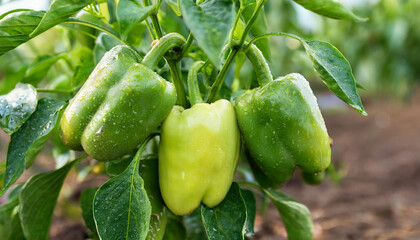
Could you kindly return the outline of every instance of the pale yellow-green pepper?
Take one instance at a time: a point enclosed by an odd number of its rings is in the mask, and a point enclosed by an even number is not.
[[[159,179],[162,196],[167,206],[174,214],[183,215],[190,213],[202,202],[209,207],[214,207],[222,201],[230,188],[240,151],[240,136],[234,108],[228,100],[219,100],[212,104],[200,103],[186,110],[179,106],[175,106],[163,124],[159,152]]]

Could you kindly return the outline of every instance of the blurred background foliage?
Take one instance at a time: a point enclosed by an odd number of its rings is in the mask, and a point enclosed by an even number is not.
[[[420,8],[420,0],[378,0],[352,1],[341,1],[350,7],[359,16],[369,18],[364,22],[339,21],[319,16],[304,9],[291,1],[269,1],[266,10],[270,31],[282,31],[291,32],[311,40],[318,40],[330,42],[340,50],[351,64],[356,80],[367,89],[358,92],[363,96],[377,97],[383,95],[402,100],[408,100],[420,81],[420,16],[417,12]],[[300,72],[309,79],[313,79],[317,77],[302,47],[295,40],[275,37],[272,41],[272,59],[271,63],[274,76],[280,76],[292,72]],[[325,89],[319,81],[312,81],[311,85],[316,89]],[[277,9],[281,9],[280,14]]]
[[[358,15],[369,19],[364,22],[341,21],[325,18],[308,11],[290,0],[268,1],[265,8],[269,31],[293,33],[309,40],[320,40],[330,42],[340,50],[351,64],[356,79],[365,89],[358,92],[364,97],[386,96],[402,100],[410,98],[420,80],[420,13],[420,1],[416,0],[342,0]],[[84,81],[97,62],[98,57],[117,43],[106,36],[102,36],[96,31],[68,24],[56,27],[1,57],[0,62],[0,95],[12,90],[17,82],[28,82],[42,87],[56,89],[69,89]],[[314,91],[320,93],[327,90],[318,78],[302,46],[296,40],[280,37],[271,37],[271,68],[275,78],[293,72],[300,72],[309,80]],[[171,10],[167,5],[163,4],[160,17],[163,29],[167,32],[176,31],[187,36],[188,31],[182,21]],[[1,0],[0,14],[21,6],[38,10],[45,10],[49,5],[48,1],[39,0],[35,1]],[[150,48],[150,37],[144,24],[139,24],[127,38],[130,43],[144,52]],[[248,67],[242,68],[241,78],[249,78],[252,68],[248,62]],[[30,75],[34,67],[42,67],[43,71],[36,70],[37,76]],[[225,82],[231,83],[234,74],[232,69]],[[108,19],[96,19],[105,23]],[[52,58],[56,59],[45,62],[44,60]]]

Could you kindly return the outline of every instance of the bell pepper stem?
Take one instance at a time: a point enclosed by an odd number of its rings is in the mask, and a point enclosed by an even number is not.
[[[158,40],[157,41],[152,48],[143,59],[142,62],[143,65],[153,70],[157,65],[159,61],[165,54],[166,53],[173,48],[177,47],[181,47],[186,41],[184,37],[179,34],[175,33],[171,33],[164,36]]]
[[[273,79],[273,78],[269,67],[266,60],[263,55],[261,51],[254,45],[251,45],[246,54],[248,58],[252,64],[256,73],[257,79],[259,83],[260,86],[263,86],[268,83],[274,80]]]
[[[181,48],[186,42],[185,38],[179,34],[175,33],[171,33],[164,36],[157,41],[152,48],[143,59],[142,62],[143,65],[153,70],[156,66],[160,59],[170,50],[176,47]],[[179,65],[179,58],[175,57],[168,57],[168,55],[166,59],[169,66],[175,87],[177,92],[178,104],[184,107],[187,107],[187,103],[186,98],[184,85],[181,71]]]
[[[198,85],[197,79],[197,75],[201,68],[204,66],[205,62],[201,61],[196,61],[190,68],[188,75],[188,84],[189,96],[189,100],[192,106],[198,103],[202,103],[203,101]]]

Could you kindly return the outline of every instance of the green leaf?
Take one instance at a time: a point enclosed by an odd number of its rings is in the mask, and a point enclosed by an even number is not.
[[[246,237],[251,238],[254,233],[254,226],[256,214],[256,202],[255,197],[252,191],[248,190],[241,189],[241,194],[244,200],[246,207],[247,216],[246,227]]]
[[[12,214],[10,234],[9,240],[26,240],[25,238],[21,224],[21,221],[19,215],[18,208],[15,208]]]
[[[152,208],[152,214],[158,214],[162,213],[164,206],[165,206],[162,198],[159,185],[158,170],[158,160],[156,156],[151,155],[147,155],[141,158],[141,163],[139,167],[139,171],[140,175],[144,182],[144,189],[145,189]]]
[[[0,236],[5,240],[25,240],[21,226],[18,212],[19,200],[19,194],[24,184],[17,185],[11,192],[10,190],[9,198],[7,202],[0,205]]]
[[[182,14],[180,8],[179,0],[166,0],[166,2],[177,16],[182,16]]]
[[[312,62],[315,69],[329,89],[338,97],[364,115],[367,115],[356,89],[356,83],[349,63],[339,50],[329,43],[320,41],[309,41],[301,40],[301,42],[304,46],[306,51]]]
[[[69,171],[79,160],[85,157],[85,155],[69,163],[61,168],[49,173],[44,173],[36,175],[29,180],[23,187],[19,196],[20,205],[19,210],[19,214],[21,221],[23,231],[25,236],[28,240],[37,239],[48,239],[49,230],[52,220],[54,208],[60,191],[64,181]]]
[[[198,208],[191,213],[191,214],[184,216],[183,221],[184,225],[186,229],[186,239],[191,240],[196,240],[207,239],[206,234],[206,232],[202,222],[201,215],[201,207],[198,207]]]
[[[19,82],[21,81],[25,74],[26,70],[26,66],[21,66],[19,70],[11,70],[10,68],[6,67],[7,70],[2,74],[4,74],[3,76],[1,81],[0,79],[0,94],[2,95],[6,94],[14,89]],[[16,52],[13,52],[9,55],[15,55],[15,56],[19,55],[16,50]],[[0,56],[0,61],[3,61]],[[7,57],[2,57],[5,58]]]
[[[119,175],[128,167],[133,159],[133,155],[126,155],[124,156],[119,158],[115,160],[106,162],[104,164],[106,174],[111,178]]]
[[[78,86],[86,81],[89,76],[93,70],[95,66],[93,53],[92,49],[86,48],[88,47],[84,47],[77,50],[78,51],[73,51],[78,63],[75,68],[73,75],[72,86]]]
[[[168,216],[167,216],[168,211],[166,209],[159,214],[152,214],[151,216],[150,223],[146,240],[162,240],[166,231],[167,220]]]
[[[36,86],[47,74],[52,65],[54,65],[57,61],[66,56],[65,54],[57,54],[55,55],[42,55],[37,57],[34,61],[29,67],[26,72],[26,74],[22,82],[26,83],[30,83]]]
[[[234,25],[235,16],[234,3],[230,0],[208,0],[198,4],[193,2],[192,0],[179,0],[184,22],[194,35],[200,48],[205,52],[214,65],[219,66],[219,63],[223,49],[228,40],[230,32]]]
[[[12,188],[12,189],[9,193],[9,197],[8,195],[9,200],[19,196],[20,193],[22,188],[23,188],[24,184],[25,183],[20,183],[18,184]]]
[[[48,11],[46,12],[38,26],[36,28],[31,34],[30,32],[30,37],[33,37],[39,34],[64,21],[69,17],[76,13],[83,8],[88,5],[93,1],[91,0],[53,0]]]
[[[15,197],[6,202],[1,205],[0,206],[0,236],[2,236],[2,239],[10,239],[11,235],[10,231],[12,227],[12,223],[13,213],[15,209],[18,205],[19,201],[18,197]]]
[[[151,212],[152,214],[151,216],[148,234],[146,240],[158,240],[162,239],[165,233],[166,224],[167,224],[168,211],[165,207],[161,194],[159,186],[158,169],[158,158],[152,154],[143,156],[140,161],[139,172],[144,182],[144,189],[145,189],[152,208]]]
[[[237,183],[233,182],[231,187],[226,197],[220,204],[213,208],[209,208],[205,206],[202,206],[201,211],[202,216],[203,224],[206,230],[207,235],[210,240],[235,239],[244,239],[244,235],[247,216],[247,212],[246,208],[245,203],[241,195],[241,191]]]
[[[366,21],[366,18],[362,18],[356,15],[346,7],[338,0],[293,0],[302,6],[307,9],[320,15],[335,19],[341,19],[357,21]]]
[[[284,224],[286,228],[288,235],[288,239],[293,240],[299,240],[303,239],[308,240],[313,239],[313,225],[309,210],[306,206],[298,202],[285,194],[271,190],[263,189],[264,193],[272,200],[274,204],[277,208],[282,218]]]
[[[0,196],[17,180],[24,171],[25,165],[28,167],[28,163],[33,162],[34,157],[37,155],[45,143],[51,131],[54,127],[56,125],[59,113],[65,103],[65,102],[60,101],[48,98],[39,99],[38,105],[36,110],[17,132],[12,134],[7,155],[7,162],[5,179],[3,188],[1,189]]]
[[[94,64],[96,65],[101,59],[105,54],[105,53],[111,49],[115,46],[119,45],[120,43],[115,39],[111,36],[105,33],[100,33],[96,41],[96,43],[93,51],[94,57]]]
[[[101,186],[97,192],[94,199],[94,216],[99,235],[101,239],[112,239],[116,240],[123,239],[145,239],[149,228],[151,212],[151,205],[144,187],[144,183],[139,174],[139,160],[133,160],[127,169],[120,175],[111,179]]]
[[[7,16],[8,15],[12,13],[18,12],[29,11],[33,11],[30,9],[14,9],[12,10],[11,10],[2,14],[1,16],[0,14],[0,20]],[[0,4],[1,4],[1,0],[0,0]]]
[[[18,83],[14,90],[5,95],[0,96],[0,124],[1,128],[9,134],[16,132],[29,118],[31,114],[35,111],[37,104],[37,93],[35,89],[32,85]]]
[[[81,205],[83,219],[87,227],[91,230],[96,233],[96,226],[94,221],[93,212],[93,203],[95,194],[98,189],[99,188],[89,188],[84,190],[81,194],[80,199],[80,207]]]
[[[186,230],[184,224],[183,226],[182,218],[175,216],[170,216],[168,219],[167,225],[166,227],[165,234],[163,238],[165,240],[180,240],[187,239],[186,236]]]
[[[356,82],[356,87],[359,89],[364,90],[368,90],[363,86],[365,85],[363,85],[358,82]]]
[[[43,16],[44,16],[44,12],[40,11],[20,11],[9,14],[0,20],[0,56],[7,52],[28,41],[33,37],[36,35],[30,37],[29,35],[36,27],[40,22]]]
[[[68,18],[65,22],[61,23],[61,25],[76,31],[81,32],[76,34],[94,34],[93,30],[98,29],[102,30],[104,29],[109,32],[118,36],[118,34],[115,30],[111,28],[111,26],[106,23],[100,18],[89,13],[83,10],[82,10],[74,17],[72,17]]]
[[[155,9],[154,5],[144,7],[139,4],[136,0],[120,0],[118,4],[117,11],[117,15],[121,30],[121,34],[125,36],[139,23],[148,17]]]

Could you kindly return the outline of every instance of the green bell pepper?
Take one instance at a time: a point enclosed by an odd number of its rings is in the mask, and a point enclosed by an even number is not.
[[[168,34],[160,39],[140,64],[138,58],[134,51],[125,46],[117,46],[107,52],[95,68],[81,89],[71,101],[64,113],[60,123],[63,143],[73,150],[84,150],[92,157],[100,161],[110,161],[131,152],[149,135],[156,130],[170,112],[176,101],[176,93],[173,84],[166,81],[152,70],[165,52],[174,47],[179,46],[185,42],[184,38],[177,34]]]
[[[176,215],[184,215],[192,212],[202,202],[209,207],[214,207],[223,200],[230,188],[240,152],[240,135],[233,105],[227,100],[219,100],[211,104],[203,103],[199,94],[196,79],[196,72],[203,63],[199,62],[192,66],[188,79],[190,95],[190,100],[193,105],[189,110],[179,106],[174,107],[162,126],[161,140],[159,148],[159,180],[162,196],[167,207]]]
[[[235,105],[239,126],[247,148],[258,167],[273,183],[282,183],[290,179],[297,165],[308,173],[313,174],[321,172],[329,166],[331,157],[330,140],[320,111],[313,93],[304,77],[298,74],[291,74],[273,81],[270,71],[261,52],[253,45],[246,54],[254,66],[261,87],[250,90],[239,96],[235,101]]]
[[[321,184],[325,177],[325,171],[322,172],[313,174],[305,172],[303,172],[301,173],[303,181],[306,183],[310,185],[317,185]]]

